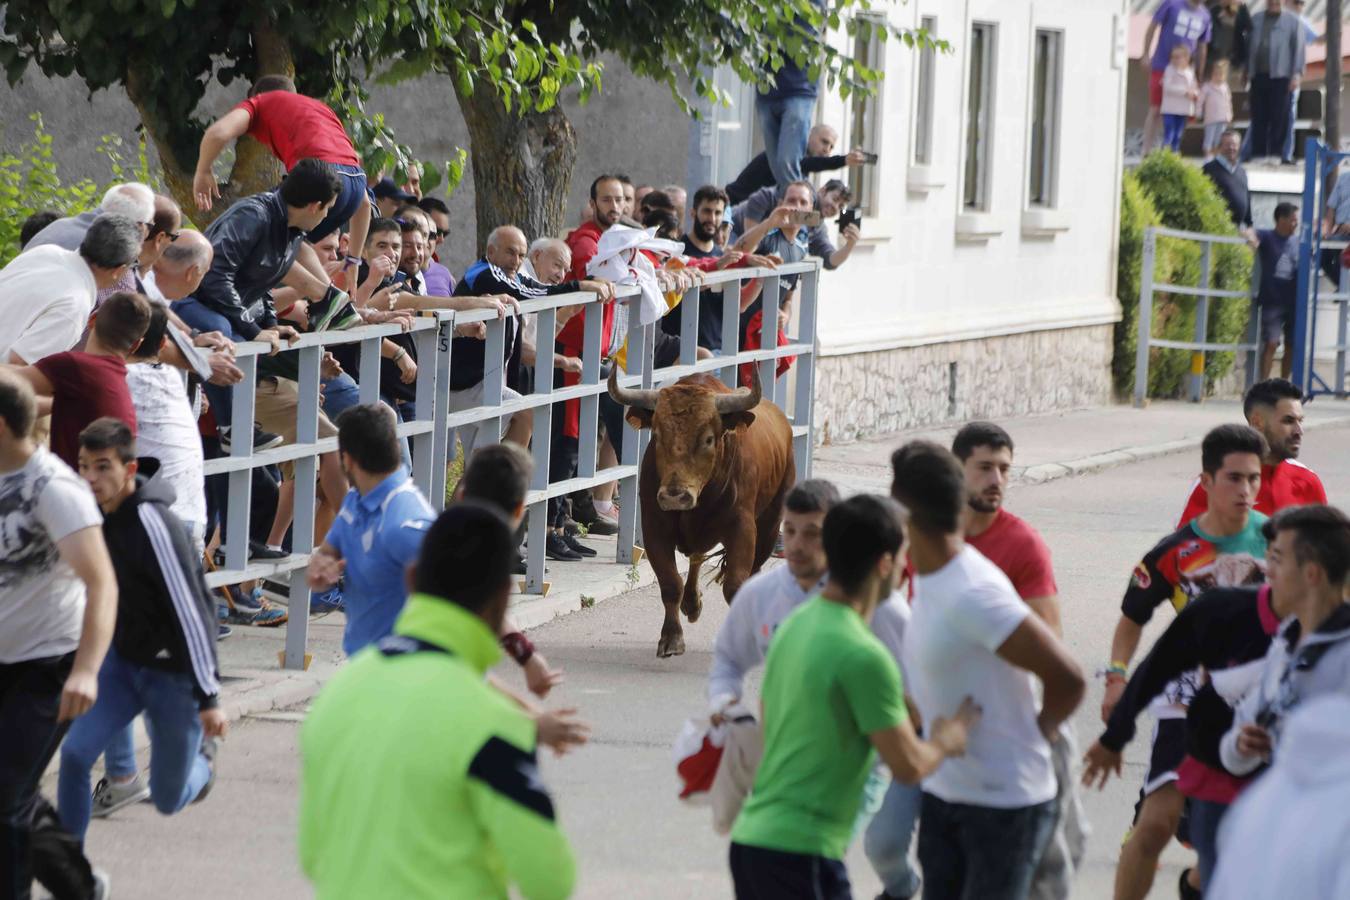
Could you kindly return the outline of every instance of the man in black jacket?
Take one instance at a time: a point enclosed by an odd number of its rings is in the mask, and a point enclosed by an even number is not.
[[[1184,607],[1131,676],[1098,741],[1086,752],[1083,783],[1103,787],[1112,771],[1120,777],[1124,746],[1135,736],[1135,719],[1173,680],[1202,667],[1206,682],[1198,689],[1187,710],[1185,735],[1186,757],[1178,768],[1178,788],[1189,800],[1190,817],[1189,838],[1199,856],[1199,884],[1201,888],[1215,866],[1217,829],[1222,813],[1235,798],[1245,780],[1224,773],[1219,755],[1219,741],[1233,722],[1233,710],[1215,688],[1215,675],[1262,660],[1282,618],[1291,613],[1289,598],[1278,596],[1269,585],[1214,588]]]
[[[814,126],[809,133],[807,143],[807,155],[801,160],[800,171],[802,176],[863,164],[867,158],[863,150],[855,148],[846,155],[830,155],[840,139],[834,127],[821,123]],[[731,183],[725,187],[732,206],[741,203],[757,190],[774,185],[775,181],[766,153],[761,152],[752,159]]]
[[[173,303],[172,310],[191,327],[204,332],[217,331],[234,340],[270,342],[276,354],[285,342],[299,337],[294,328],[279,323],[269,291],[283,283],[299,289],[301,296],[324,298],[308,308],[312,331],[322,331],[359,322],[345,295],[298,261],[306,234],[324,221],[340,190],[339,176],[329,164],[311,158],[299,161],[277,190],[252,195],[235,203],[204,231],[214,250],[211,266],[192,297]],[[232,406],[232,389],[208,384],[204,386],[220,429],[222,446],[229,449]],[[273,435],[257,449],[281,442]]]
[[[1233,223],[1243,234],[1251,234],[1253,223],[1247,174],[1239,161],[1241,137],[1235,130],[1227,130],[1222,134],[1216,157],[1205,164],[1202,170],[1213,183],[1228,206]]]
[[[125,422],[105,417],[90,424],[80,435],[79,473],[89,484],[104,514],[103,533],[112,557],[120,595],[113,643],[99,673],[99,696],[93,709],[73,725],[62,747],[58,795],[61,822],[65,829],[82,841],[91,815],[90,770],[112,737],[143,711],[151,738],[150,797],[159,811],[167,816],[206,796],[213,781],[216,739],[226,734],[227,718],[219,707],[214,612],[201,567],[185,527],[168,508],[174,497],[167,483],[138,476],[134,437]]]

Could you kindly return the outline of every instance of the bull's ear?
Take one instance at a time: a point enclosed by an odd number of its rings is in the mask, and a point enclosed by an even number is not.
[[[755,419],[755,414],[751,411],[745,411],[726,414],[721,416],[723,427],[726,430],[733,430],[739,428],[747,428],[752,424]]]
[[[628,407],[625,416],[626,421],[634,428],[640,430],[644,428],[650,428],[652,423],[653,411],[649,410],[632,407]]]

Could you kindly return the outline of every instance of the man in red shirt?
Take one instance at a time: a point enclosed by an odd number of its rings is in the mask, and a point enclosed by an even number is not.
[[[1254,384],[1244,397],[1244,416],[1251,426],[1262,433],[1268,446],[1268,455],[1262,460],[1261,485],[1254,506],[1255,510],[1268,516],[1287,506],[1327,503],[1327,495],[1319,477],[1307,466],[1297,461],[1303,436],[1302,392],[1295,384],[1282,378],[1272,378]],[[1178,524],[1182,526],[1207,511],[1207,497],[1204,485],[1197,480]]]
[[[78,465],[80,432],[94,420],[106,416],[125,422],[135,433],[136,427],[135,409],[126,379],[126,360],[140,343],[151,321],[151,304],[142,294],[120,291],[108,298],[98,309],[85,350],[56,353],[43,358],[33,365],[13,369],[14,373],[31,384],[38,399],[39,412],[51,412],[50,450],[60,459],[73,467]]]
[[[192,188],[199,208],[206,211],[221,195],[211,167],[227,144],[247,134],[266,146],[290,171],[302,159],[315,158],[333,165],[343,184],[329,215],[308,234],[308,241],[315,244],[350,220],[350,247],[361,248],[365,243],[373,199],[368,195],[367,180],[355,148],[335,112],[323,102],[297,93],[293,80],[285,76],[271,74],[257,79],[247,98],[208,128],[202,139]],[[310,247],[302,244],[298,262],[319,276],[323,267]],[[346,267],[360,265],[359,258],[348,256]]]

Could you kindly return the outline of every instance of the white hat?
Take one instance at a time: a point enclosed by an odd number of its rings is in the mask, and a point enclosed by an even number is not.
[[[628,252],[643,249],[669,256],[682,252],[684,246],[679,242],[655,238],[655,228],[643,229],[616,224],[612,226],[600,236],[596,255],[588,262],[587,269],[588,274],[594,274],[596,269],[608,261]]]

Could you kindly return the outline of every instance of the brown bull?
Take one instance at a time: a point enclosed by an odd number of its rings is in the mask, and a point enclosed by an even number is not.
[[[614,400],[628,407],[626,418],[636,428],[652,428],[652,439],[640,467],[639,488],[644,548],[660,585],[665,616],[657,653],[661,658],[685,652],[679,611],[692,623],[698,619],[702,606],[698,569],[707,555],[720,544],[724,548],[723,593],[728,604],[748,577],[759,570],[772,552],[779,531],[784,499],[796,480],[791,426],[782,411],[770,401],[762,400],[759,383],[733,392],[712,375],[692,375],[660,390],[624,390],[611,373],[608,389]],[[674,558],[677,550],[690,558],[687,582],[682,580]]]

